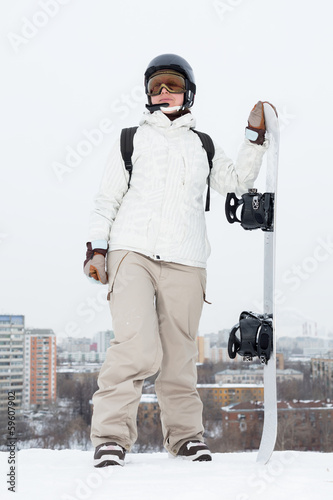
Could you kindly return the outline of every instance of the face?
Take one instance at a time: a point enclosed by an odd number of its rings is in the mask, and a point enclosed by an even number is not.
[[[169,108],[176,106],[181,106],[183,103],[184,99],[184,95],[183,93],[179,94],[173,93],[168,92],[167,89],[163,88],[160,94],[155,96],[151,96],[151,102],[153,105],[156,104],[167,103],[169,104]],[[164,108],[162,112],[168,113],[172,112],[172,110],[168,111],[168,108]]]
[[[148,83],[148,89],[152,104],[161,104],[165,102],[169,104],[168,108],[166,107],[160,108],[166,113],[172,113],[172,110],[168,112],[168,109],[176,106],[181,106],[184,102],[185,80],[181,74],[171,70],[161,70],[151,77]],[[151,95],[156,94],[158,95]]]

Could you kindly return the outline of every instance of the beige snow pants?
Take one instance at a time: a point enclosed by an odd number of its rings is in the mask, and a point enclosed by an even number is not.
[[[197,349],[195,341],[202,309],[206,284],[206,269],[154,260],[132,251],[117,250],[108,253],[109,297],[115,337],[112,341],[98,379],[98,389],[93,397],[93,413],[91,429],[91,438],[94,446],[110,441],[115,441],[129,451],[137,437],[136,418],[144,380],[160,370],[155,384],[155,388],[161,412],[161,421],[165,448],[172,454],[176,454],[183,443],[191,438],[203,441],[202,404],[196,389],[197,377],[196,363]]]

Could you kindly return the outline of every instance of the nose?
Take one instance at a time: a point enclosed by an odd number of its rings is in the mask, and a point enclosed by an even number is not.
[[[169,93],[169,92],[166,87],[163,86],[161,90],[160,94],[165,93]]]

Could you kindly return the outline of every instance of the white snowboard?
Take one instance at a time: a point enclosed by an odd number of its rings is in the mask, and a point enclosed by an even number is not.
[[[264,426],[259,451],[257,457],[257,462],[266,464],[269,460],[275,447],[277,432],[277,401],[276,378],[276,337],[275,318],[274,295],[275,273],[276,222],[277,177],[278,171],[279,141],[279,127],[278,118],[274,110],[270,104],[264,102],[264,110],[267,135],[270,143],[267,155],[266,192],[270,192],[275,193],[274,204],[274,220],[273,231],[264,232],[264,314],[273,315],[273,350],[267,363],[264,367]]]

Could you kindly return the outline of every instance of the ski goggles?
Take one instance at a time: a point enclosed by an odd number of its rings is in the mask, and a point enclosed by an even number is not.
[[[179,73],[169,70],[171,71],[162,71],[154,74],[149,80],[147,86],[147,96],[154,96],[160,94],[163,88],[166,88],[167,91],[171,93],[186,93],[186,87],[185,78]]]

